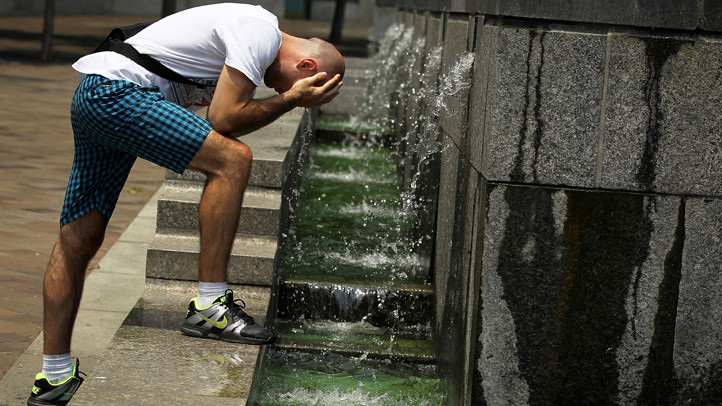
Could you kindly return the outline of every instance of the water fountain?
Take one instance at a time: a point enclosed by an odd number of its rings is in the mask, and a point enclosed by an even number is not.
[[[357,153],[350,145],[312,146],[302,195],[294,219],[310,228],[288,233],[288,242],[302,244],[287,250],[278,291],[279,330],[289,346],[282,352],[267,351],[261,364],[286,367],[256,378],[276,383],[295,382],[266,397],[289,403],[322,404],[322,397],[341,404],[401,404],[386,384],[399,378],[412,393],[442,392],[443,398],[427,399],[432,404],[628,404],[719,403],[719,316],[722,312],[719,288],[722,177],[718,169],[721,121],[713,108],[722,93],[722,80],[707,72],[717,72],[722,46],[715,34],[703,39],[696,28],[720,32],[719,11],[694,0],[647,5],[633,22],[607,10],[627,7],[628,2],[606,0],[591,11],[557,7],[546,1],[496,2],[427,1],[422,4],[399,1],[397,19],[380,48],[377,80],[384,96],[361,109],[371,114],[346,124],[316,122],[317,129],[347,127],[358,132],[355,143],[366,147],[362,161],[375,162],[372,151],[388,150],[380,174],[354,186],[338,187],[341,195],[353,197],[331,213],[323,211],[333,198],[322,187],[369,172],[369,167],[351,169],[345,159]],[[330,220],[352,239],[375,223],[386,225],[373,233],[387,235],[403,230],[402,245],[351,240],[325,233],[321,220]],[[380,205],[381,178],[398,181],[392,206]],[[303,201],[322,215],[305,219],[299,210]],[[342,282],[339,269],[371,277]],[[406,374],[408,363],[427,366],[413,379]],[[329,370],[308,362],[321,354],[331,357],[321,361]],[[403,376],[388,377],[388,358]],[[330,176],[319,171],[327,164],[341,170]],[[392,253],[402,253],[393,266],[385,266]],[[377,270],[386,267],[392,271],[383,278]],[[377,265],[363,271],[358,262]],[[360,214],[354,221],[342,220],[353,213]],[[406,311],[409,302],[417,306],[415,312]],[[428,321],[425,333],[415,327]],[[649,27],[669,29],[663,35]],[[305,266],[312,277],[300,276]],[[302,261],[291,266],[291,255]],[[666,15],[684,16],[672,21]]]

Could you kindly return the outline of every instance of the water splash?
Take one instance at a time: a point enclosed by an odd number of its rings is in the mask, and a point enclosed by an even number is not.
[[[362,406],[385,405],[388,398],[386,394],[378,395],[373,395],[362,390],[358,389],[343,391],[336,388],[331,391],[315,390],[309,390],[302,388],[295,388],[292,392],[286,393],[278,394],[279,404],[290,406],[298,405],[301,406],[336,406],[340,405],[357,406]]]
[[[368,218],[395,218],[404,214],[396,209],[385,204],[386,203],[385,199],[378,201],[370,201],[365,198],[358,204],[347,204],[338,211],[343,214],[360,215],[368,216]]]
[[[434,99],[433,110],[433,114],[437,116],[443,112],[449,113],[450,112],[446,104],[446,98],[469,90],[471,86],[471,72],[473,67],[474,57],[474,53],[464,52],[457,61],[451,68],[447,74],[441,74],[440,82],[438,94]]]
[[[390,180],[375,174],[373,175],[361,170],[349,169],[347,171],[341,172],[320,172],[316,171],[310,174],[309,173],[309,178],[324,180],[329,180],[345,182],[361,183],[365,184],[376,183],[388,183]]]

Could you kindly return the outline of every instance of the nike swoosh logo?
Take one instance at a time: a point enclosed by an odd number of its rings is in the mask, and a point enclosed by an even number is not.
[[[224,316],[222,320],[218,321],[211,320],[211,319],[204,316],[200,313],[196,311],[196,315],[197,315],[203,319],[203,320],[220,329],[225,329],[228,323],[226,317]]]

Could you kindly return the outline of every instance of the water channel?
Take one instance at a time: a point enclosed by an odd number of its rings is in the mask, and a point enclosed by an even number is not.
[[[428,271],[411,249],[411,216],[405,212],[392,150],[382,146],[314,143],[311,147],[287,241],[278,272],[281,278],[278,316],[273,326],[279,337],[278,345],[268,352],[260,380],[263,391],[258,405],[367,405],[388,404],[407,405],[440,404],[443,396],[433,363],[433,348],[430,340]]]
[[[438,110],[443,99],[427,91],[413,91],[408,85],[416,58],[424,58],[426,63],[439,65],[440,48],[423,55],[424,41],[412,41],[412,31],[395,25],[387,33],[378,53],[374,78],[361,114],[349,119],[321,118],[311,127],[335,135],[331,137],[307,136],[311,140],[297,190],[292,190],[294,205],[288,212],[290,224],[277,266],[277,312],[271,323],[279,338],[277,343],[263,351],[248,404],[269,406],[318,405],[440,405],[446,402],[445,382],[437,376],[431,332],[433,309],[429,258],[433,233],[419,223],[433,224],[434,212],[425,211],[420,179],[428,159],[439,154],[440,145],[418,145],[412,155],[419,157],[415,162],[403,162],[406,135],[391,134],[398,124],[390,113],[394,98],[387,89],[413,93],[412,100]],[[409,131],[437,131],[433,113],[409,127]],[[436,75],[429,75],[429,84],[421,89],[436,89]],[[393,74],[399,69],[408,70],[404,75]],[[403,185],[403,179],[411,179],[410,184]]]

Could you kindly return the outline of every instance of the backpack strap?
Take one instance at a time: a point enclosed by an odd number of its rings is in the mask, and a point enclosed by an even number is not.
[[[151,72],[169,80],[195,86],[202,89],[207,86],[189,79],[167,67],[149,55],[140,53],[132,46],[124,42],[126,40],[139,32],[152,23],[141,23],[130,26],[114,28],[105,40],[94,52],[111,51],[125,56]]]

